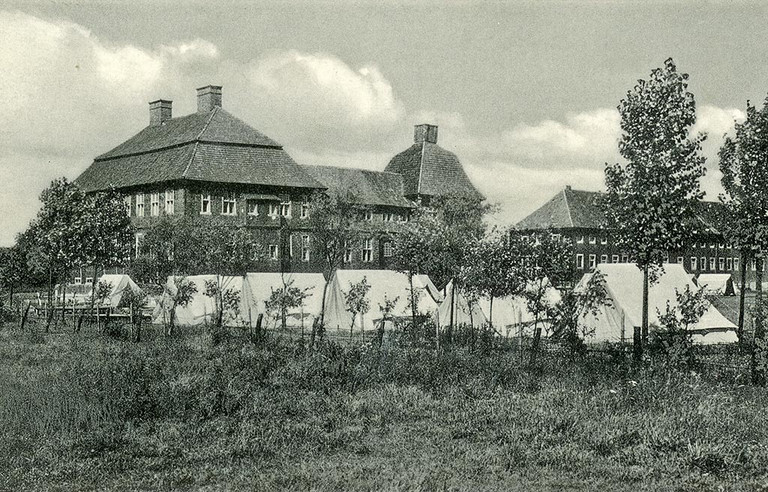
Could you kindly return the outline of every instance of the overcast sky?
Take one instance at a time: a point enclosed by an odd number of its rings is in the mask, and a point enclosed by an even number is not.
[[[412,144],[412,124],[426,122],[439,124],[439,145],[458,154],[475,185],[500,208],[496,221],[513,225],[567,184],[588,190],[602,190],[604,162],[616,162],[619,118],[615,108],[627,90],[670,56],[689,77],[698,108],[697,130],[710,133],[705,147],[709,171],[703,185],[710,200],[719,193],[716,153],[723,136],[742,115],[747,100],[761,102],[768,91],[768,6],[757,2],[471,2],[318,2],[299,1],[225,4],[208,0],[191,2],[5,2],[0,5],[0,243],[8,246],[39,209],[38,194],[58,175],[74,179],[99,155],[132,136],[148,124],[148,101],[158,98],[173,99],[175,117],[195,110],[195,88],[209,83],[223,85],[223,107],[285,146],[297,162],[383,169],[392,156]]]

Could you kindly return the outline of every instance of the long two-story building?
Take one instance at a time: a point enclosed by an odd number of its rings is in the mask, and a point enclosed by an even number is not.
[[[625,263],[633,261],[628,253],[617,247],[610,230],[605,227],[605,215],[599,201],[601,193],[588,191],[575,190],[568,186],[517,224],[516,228],[519,232],[549,230],[570,239],[574,247],[574,263],[577,275],[590,271],[599,263]],[[669,263],[682,263],[689,273],[696,275],[703,273],[729,273],[740,279],[741,254],[722,233],[722,206],[719,202],[697,201],[695,205],[695,238],[681,251],[668,251]],[[757,266],[752,260],[748,266],[748,281],[752,281]]]

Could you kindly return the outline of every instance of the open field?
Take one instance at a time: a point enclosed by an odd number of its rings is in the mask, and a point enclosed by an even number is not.
[[[345,490],[759,490],[768,485],[768,424],[766,392],[744,384],[745,359],[733,353],[701,356],[710,361],[727,361],[733,368],[707,364],[691,372],[668,369],[659,361],[634,371],[620,353],[593,354],[576,360],[563,353],[548,352],[535,370],[522,366],[519,355],[509,348],[481,346],[440,351],[403,341],[379,348],[369,342],[345,346],[333,343],[311,349],[290,338],[254,343],[232,332],[218,343],[202,330],[166,340],[150,327],[139,345],[86,330],[79,334],[30,335],[5,328],[0,335],[0,487],[5,490],[292,489]]]

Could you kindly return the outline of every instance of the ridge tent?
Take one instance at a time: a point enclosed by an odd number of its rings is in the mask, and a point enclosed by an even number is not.
[[[123,274],[105,274],[98,279],[97,284],[104,282],[111,284],[112,286],[111,292],[103,304],[104,306],[119,307],[124,293],[129,289],[135,293],[140,290],[139,286],[127,275]]]
[[[522,296],[507,296],[493,299],[492,312],[489,298],[484,297],[480,299],[480,306],[493,324],[499,334],[506,337],[519,336],[521,329],[530,331],[535,323],[535,318],[528,309],[526,299]],[[554,305],[561,301],[560,291],[552,285],[545,277],[542,281],[545,287],[544,298],[548,304]],[[546,313],[542,313],[539,322],[542,326],[542,331],[546,333],[551,321],[546,315]],[[535,285],[529,283],[526,289],[536,289]]]
[[[443,295],[439,289],[437,288],[428,275],[424,274],[415,274],[414,277],[414,281],[418,280],[427,290],[431,295],[435,302],[439,304],[443,299]]]
[[[704,289],[709,294],[717,294],[729,296],[735,296],[738,292],[733,280],[731,274],[711,274],[703,273],[694,279],[694,283],[699,287]]]
[[[461,291],[461,289],[457,289],[455,296],[453,295],[454,287],[453,281],[449,281],[444,290],[443,301],[440,303],[438,311],[438,322],[441,327],[451,326],[451,306],[453,303],[453,322],[454,326],[467,325],[474,327],[481,327],[487,325],[487,318],[478,302],[470,306],[468,300]]]
[[[605,286],[612,305],[599,307],[596,316],[589,312],[581,318],[582,328],[593,331],[584,338],[589,343],[606,341],[615,342],[632,340],[635,327],[641,327],[642,318],[643,272],[632,264],[599,264],[595,270],[605,275]],[[667,300],[673,308],[677,304],[676,297],[676,290],[682,292],[688,286],[694,293],[697,289],[680,264],[664,264],[664,272],[656,283],[649,286],[649,325],[658,324],[658,311],[665,312]],[[700,344],[730,343],[737,341],[736,326],[722,315],[714,306],[709,305],[702,317],[691,329],[693,341]],[[593,274],[589,272],[583,276],[576,289],[583,289]]]
[[[396,318],[411,318],[411,311],[408,306],[410,294],[410,286],[407,275],[399,272],[387,270],[337,270],[330,282],[326,298],[325,329],[349,330],[352,323],[351,313],[347,311],[344,297],[344,293],[349,291],[351,285],[359,282],[365,277],[371,287],[366,298],[370,301],[370,309],[362,318],[362,326],[359,314],[356,318],[354,326],[356,330],[373,330],[382,318],[382,314],[379,307],[384,305],[385,299],[392,301],[397,298],[392,316]],[[417,313],[424,315],[433,315],[438,308],[438,303],[433,299],[425,280],[416,274],[413,278],[414,294],[418,297],[417,304]]]
[[[322,308],[322,299],[325,279],[322,273],[247,273],[243,283],[241,300],[242,304],[241,313],[243,320],[250,321],[255,326],[258,314],[264,314],[264,326],[268,327],[280,322],[280,316],[273,318],[266,312],[265,302],[269,300],[273,290],[278,290],[284,287],[283,280],[291,286],[303,290],[307,289],[308,297],[304,299],[304,304],[302,308],[288,310],[287,317],[287,326],[298,327],[303,326],[311,328],[315,318],[320,315]]]
[[[216,311],[214,299],[205,295],[205,281],[211,281],[218,282],[222,290],[232,289],[242,294],[243,277],[237,276],[197,275],[182,277],[196,285],[197,292],[193,294],[191,302],[184,307],[177,306],[175,322],[177,326],[196,326],[213,321],[213,315]],[[169,320],[172,303],[170,296],[175,294],[177,290],[173,276],[168,276],[163,297],[153,315],[153,323],[163,323]],[[242,315],[229,311],[223,314],[223,324],[239,324],[243,322]]]

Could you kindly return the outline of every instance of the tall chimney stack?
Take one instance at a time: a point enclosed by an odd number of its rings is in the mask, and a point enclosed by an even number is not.
[[[415,125],[414,138],[414,143],[419,144],[425,142],[436,144],[437,143],[438,129],[438,125],[424,124]]]
[[[216,107],[221,107],[222,99],[222,86],[207,85],[203,87],[198,88],[197,92],[198,112],[210,112]]]
[[[149,103],[150,111],[150,126],[157,126],[161,125],[172,118],[172,101],[168,100],[159,99]]]

